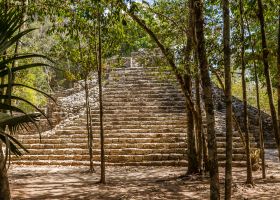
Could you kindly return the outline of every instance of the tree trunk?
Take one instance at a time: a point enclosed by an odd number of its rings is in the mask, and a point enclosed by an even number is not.
[[[278,97],[278,131],[280,131],[280,8],[279,6],[278,15],[278,42],[277,59],[277,65],[278,81],[277,89]],[[280,133],[278,133],[279,134],[280,136]]]
[[[278,150],[278,156],[280,160],[280,140],[279,133],[277,116],[276,111],[273,100],[272,90],[272,86],[271,82],[269,65],[268,60],[268,56],[269,52],[267,48],[267,45],[265,31],[265,24],[263,10],[263,5],[261,0],[258,0],[258,5],[259,11],[258,15],[260,23],[261,29],[262,47],[262,51],[263,59],[262,57],[264,68],[264,73],[266,81],[267,89],[267,93],[269,98],[269,102],[272,120],[273,126],[273,130]]]
[[[104,140],[104,136],[103,117],[103,109],[102,90],[102,50],[101,31],[101,20],[100,5],[99,3],[98,14],[98,75],[99,93],[99,98],[100,116],[100,136],[101,152],[100,157],[101,155],[101,176],[100,183],[104,184],[106,183],[105,176],[105,157]]]
[[[190,109],[189,110],[187,105],[187,133],[188,139],[187,137],[188,143],[187,141],[188,147],[188,169],[187,174],[196,174],[200,172],[200,167],[199,169],[198,161],[196,145],[196,141],[194,127],[195,129],[195,123],[194,119],[193,114]],[[189,78],[185,78],[185,82],[188,86],[189,92],[191,95],[191,80],[190,76],[186,76]]]
[[[199,73],[198,54],[196,48],[195,49],[194,55],[196,72],[195,78],[195,82],[196,98],[196,107],[198,119],[197,122],[197,133],[198,137],[197,139],[199,144],[198,145],[198,159],[201,164],[202,162],[201,160],[203,160],[203,169],[205,173],[208,172],[209,172],[209,161],[208,156],[207,145],[205,136],[205,132],[203,128],[202,114],[201,105],[201,100],[200,85],[201,81]]]
[[[0,199],[3,200],[10,200],[11,198],[9,184],[8,176],[7,175],[7,170],[4,161],[4,155],[2,149],[2,143],[0,140]]]
[[[197,46],[199,61],[200,72],[202,81],[202,85],[204,97],[207,124],[208,144],[209,161],[210,169],[210,199],[215,200],[220,199],[219,173],[218,170],[217,148],[215,128],[215,124],[214,107],[212,95],[212,84],[209,73],[209,68],[207,58],[205,45],[204,30],[203,5],[202,0],[194,0],[195,20],[196,28],[197,42]]]
[[[203,164],[203,158],[204,152],[206,155],[206,152],[203,151],[203,136],[201,136],[205,133],[203,133],[202,120],[201,111],[201,107],[200,102],[201,104],[200,95],[200,81],[198,73],[197,72],[195,79],[195,87],[196,93],[195,91],[196,97],[196,108],[198,116],[197,125],[196,123],[197,141],[197,147],[198,163],[199,169],[203,170],[202,169]],[[206,166],[206,163],[203,165]],[[208,162],[207,160],[206,162]],[[207,156],[208,158],[208,155]],[[206,169],[205,170],[206,172]]]
[[[232,101],[231,80],[231,67],[230,63],[231,59],[230,38],[230,28],[229,7],[229,1],[227,0],[223,0],[223,22],[224,26],[223,33],[224,58],[224,62],[225,84],[225,91],[226,113],[226,156],[225,177],[225,198],[226,200],[230,200],[231,198],[232,173],[232,135],[233,137],[232,128],[233,123],[232,118]]]
[[[89,90],[88,86],[87,75],[84,81],[85,83],[85,93],[86,105],[86,109],[87,127],[88,142],[89,158],[89,164],[90,168],[89,170],[90,172],[94,172],[95,171],[93,165],[93,152],[92,133],[91,114],[90,110],[89,95]]]
[[[260,155],[262,160],[262,178],[265,179],[266,177],[266,170],[265,161],[264,142],[264,134],[262,120],[262,116],[260,106],[260,102],[259,85],[259,81],[257,71],[257,67],[255,59],[253,60],[254,72],[254,79],[256,91],[256,96],[258,113],[258,117],[259,133]],[[252,39],[251,32],[250,30],[248,20],[247,22],[247,28],[251,45],[252,50],[252,54],[255,55],[255,51],[254,46]]]
[[[195,113],[192,112],[192,110],[187,103],[187,99],[186,98],[187,117],[187,121],[188,129],[187,127],[188,143],[188,169],[187,174],[195,174],[200,172],[200,167],[198,162],[198,158],[196,145],[195,128],[196,126],[197,128],[197,122],[194,118]],[[187,37],[187,42],[185,52],[185,68],[184,81],[185,87],[188,92],[188,93],[190,95],[190,99],[192,96],[192,83],[190,67],[190,60],[193,44],[193,35],[192,33],[194,28],[193,27],[193,17],[191,13],[193,9],[193,4],[192,0],[190,0],[188,4],[190,5],[188,5],[190,12],[188,25],[189,29]]]
[[[247,104],[247,98],[246,83],[245,70],[246,72],[245,66],[244,53],[245,55],[244,29],[244,25],[243,14],[244,10],[243,9],[243,5],[242,0],[240,0],[239,4],[240,14],[241,37],[241,64],[242,70],[241,74],[242,78],[242,84],[243,104],[243,114],[244,130],[245,134],[246,152],[247,174],[247,178],[246,183],[249,184],[253,185],[252,168],[250,152],[250,140],[248,124]]]

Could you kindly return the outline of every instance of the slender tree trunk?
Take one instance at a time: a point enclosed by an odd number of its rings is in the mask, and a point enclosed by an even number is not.
[[[9,182],[8,178],[7,171],[4,161],[4,155],[2,149],[2,143],[0,140],[0,199],[3,200],[10,200],[11,198],[10,190],[9,186]]]
[[[241,66],[242,70],[241,74],[242,78],[242,82],[243,100],[243,115],[244,129],[245,135],[246,149],[246,153],[247,173],[247,178],[246,183],[251,185],[253,184],[252,169],[251,159],[250,152],[250,140],[248,124],[247,102],[246,80],[245,73],[246,72],[245,65],[244,54],[245,56],[244,28],[243,12],[244,12],[242,0],[239,1],[240,16],[241,36]]]
[[[266,81],[267,89],[267,93],[269,98],[269,102],[272,120],[273,126],[273,130],[278,150],[278,156],[280,160],[280,140],[279,133],[277,116],[276,111],[273,100],[272,90],[272,86],[271,82],[269,65],[268,58],[269,50],[268,52],[267,45],[265,31],[265,24],[263,11],[263,7],[262,0],[258,0],[258,5],[259,11],[258,15],[260,23],[261,30],[262,46],[263,63],[264,67],[264,73]]]
[[[89,152],[90,154],[90,170],[91,172],[95,172],[95,170],[93,164],[93,134],[92,125],[92,121],[91,108],[89,103],[88,108],[89,106],[89,112],[88,110],[89,114],[89,144],[90,150],[89,148],[90,152]]]
[[[195,76],[195,86],[196,104],[196,108],[198,116],[197,125],[196,124],[197,140],[197,148],[198,162],[199,170],[200,168],[202,172],[203,160],[203,154],[204,156],[203,147],[203,136],[201,135],[205,134],[203,132],[202,122],[201,111],[201,107],[200,102],[201,104],[200,95],[200,82],[198,72]]]
[[[260,103],[259,86],[259,82],[257,73],[257,69],[256,64],[254,59],[254,75],[256,90],[257,105],[258,111],[258,115],[259,131],[259,135],[260,151],[262,162],[262,178],[265,179],[266,177],[266,170],[265,157],[265,153],[264,148],[265,150],[264,143],[264,133],[262,120],[262,116],[260,107]]]
[[[104,184],[106,183],[105,176],[105,157],[104,140],[104,136],[103,117],[103,108],[102,89],[102,50],[101,31],[101,17],[100,4],[99,2],[98,15],[98,75],[99,93],[99,98],[100,116],[100,134],[101,152],[101,176],[100,183]]]
[[[253,60],[254,72],[254,79],[256,91],[257,106],[258,112],[258,116],[259,134],[260,154],[262,161],[262,178],[265,179],[266,177],[266,171],[265,160],[264,141],[264,134],[262,120],[262,116],[260,106],[260,102],[259,85],[259,81],[257,71],[257,67],[255,59]],[[252,39],[251,32],[250,30],[248,20],[247,22],[247,28],[250,40],[252,50],[252,54],[255,55],[255,51],[254,46]]]
[[[187,126],[188,144],[188,169],[187,174],[196,174],[200,172],[200,167],[199,169],[198,161],[196,145],[195,131],[194,130],[195,126],[195,122],[193,114],[191,110],[186,106],[187,108]],[[192,89],[191,85],[191,80],[190,76],[186,76],[189,78],[185,78],[185,82],[188,86],[189,93],[191,94],[191,89]]]
[[[95,171],[93,165],[93,147],[92,138],[91,115],[89,99],[89,90],[88,86],[87,75],[84,81],[85,83],[85,93],[86,105],[86,109],[87,127],[88,142],[89,158],[89,164],[90,168],[89,170],[90,172],[94,172]]]
[[[278,81],[277,89],[278,97],[278,131],[280,132],[280,6],[277,7],[279,7],[278,10],[278,42],[277,59],[277,65]],[[277,134],[279,134],[280,136],[280,133]]]
[[[215,122],[214,107],[212,93],[212,84],[209,73],[209,68],[207,58],[205,45],[204,30],[203,4],[202,0],[194,0],[195,19],[197,40],[197,46],[199,61],[200,72],[202,81],[202,85],[204,97],[207,124],[208,144],[209,161],[210,169],[210,199],[215,200],[220,199],[219,173],[218,170],[217,147],[215,128]]]
[[[231,65],[230,60],[231,62],[230,35],[230,28],[229,7],[229,2],[228,0],[224,0],[222,1],[223,7],[223,22],[224,26],[223,33],[224,58],[224,62],[225,84],[225,91],[226,113],[226,157],[225,178],[225,198],[226,200],[230,200],[231,198],[232,173],[232,135],[233,137],[232,128],[232,123],[233,125],[232,116],[232,101],[231,80]]]
[[[196,48],[195,49],[194,54],[196,75],[195,76],[195,80],[196,100],[196,107],[198,119],[197,121],[197,125],[198,145],[198,159],[200,163],[203,163],[203,167],[202,167],[205,173],[208,172],[209,172],[209,166],[208,153],[206,140],[205,136],[205,132],[203,128],[202,114],[201,103],[201,98],[200,85],[201,81],[200,77],[199,70],[198,54]]]
[[[195,174],[200,172],[200,167],[198,162],[198,158],[196,144],[195,129],[197,126],[197,122],[194,118],[195,113],[192,112],[192,109],[190,109],[186,99],[187,116],[188,132],[187,131],[188,139],[188,169],[187,174]],[[184,83],[189,95],[190,95],[190,99],[192,96],[192,83],[190,67],[190,60],[193,44],[193,35],[192,33],[194,28],[193,27],[193,15],[192,17],[193,4],[192,0],[190,0],[188,4],[189,10],[190,10],[188,26],[189,27],[189,31],[187,37],[187,42],[185,52],[185,66]]]

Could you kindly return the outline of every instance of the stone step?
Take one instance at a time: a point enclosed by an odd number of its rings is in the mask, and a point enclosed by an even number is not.
[[[105,121],[103,122],[120,122],[131,123],[140,121],[144,123],[149,123],[153,122],[158,123],[162,123],[163,126],[165,123],[169,123],[178,122],[184,123],[186,122],[186,118],[183,116],[178,116],[174,117],[170,116],[166,117],[149,117],[151,116],[143,117],[139,116],[125,117],[113,117],[110,115],[105,115],[103,120]],[[88,120],[87,119],[86,114],[78,119],[74,120],[73,123],[79,123],[77,124],[84,123]],[[95,115],[93,115],[92,121],[97,122],[99,122],[99,115],[98,113]]]
[[[244,153],[241,153],[237,154],[233,154],[232,156],[232,160],[235,161],[246,161],[246,154]],[[219,154],[218,157],[218,161],[225,161],[226,157],[226,155],[224,154]]]
[[[166,94],[162,95],[154,94],[149,94],[149,95],[145,93],[141,94],[142,96],[142,98],[138,98],[130,95],[131,96],[124,95],[126,94],[118,93],[114,94],[110,93],[103,96],[104,103],[105,102],[124,102],[122,103],[131,102],[140,102],[144,100],[147,100],[144,102],[149,102],[153,103],[157,102],[159,103],[173,101],[177,103],[182,103],[182,105],[185,101],[185,100],[184,96],[177,96],[173,95],[171,96]]]
[[[131,99],[133,98],[127,99],[126,97],[126,101],[122,101],[122,99],[119,100],[115,98],[109,101],[108,102],[106,97],[105,99],[104,97],[103,102],[104,107],[111,106],[139,106],[137,107],[145,106],[149,107],[150,106],[181,106],[185,107],[185,102],[181,100],[176,101],[173,99],[163,99],[160,101],[155,101],[157,100],[151,101],[151,99],[148,99],[148,101],[145,101],[145,99],[138,98],[136,99]]]
[[[112,112],[107,111],[104,115],[105,120],[106,119],[122,118],[127,117],[125,118],[134,117],[144,118],[151,117],[165,117],[167,119],[173,115],[173,113],[143,113],[137,112],[137,114],[131,114],[131,111],[130,111],[123,110],[118,112],[110,111]],[[99,110],[98,112],[97,110],[92,112],[92,117],[97,119],[99,116]],[[179,113],[176,113],[177,117],[185,117],[185,113],[183,112]]]
[[[168,143],[185,142],[185,139],[180,137],[168,137],[164,138],[106,138],[104,141],[105,144],[126,144],[130,143],[131,144],[146,143]],[[84,137],[79,138],[75,137],[71,137],[73,136],[66,138],[62,138],[59,140],[61,144],[62,143],[75,143],[86,142],[88,138]],[[25,140],[23,144],[34,144],[39,143],[39,139],[27,139],[29,140]],[[92,141],[95,143],[99,143],[99,138],[96,138]],[[54,140],[56,139],[51,139]]]
[[[108,155],[121,155],[119,156],[126,155],[130,155],[132,156],[137,155],[158,154],[186,154],[186,148],[161,149],[153,148],[154,149],[129,148],[115,149],[117,148],[109,149],[105,148],[105,154]],[[33,149],[28,149],[29,153],[24,155],[27,155],[25,156],[34,155],[89,155],[89,152],[85,145],[83,148],[78,148],[74,146],[72,149],[71,147],[65,148],[60,148],[59,146],[55,148],[46,148],[47,147],[51,147],[49,146],[42,145],[42,147],[46,147],[44,148],[34,148],[38,146],[34,146],[33,145]],[[95,147],[94,145],[93,151],[93,155],[99,155],[100,153],[100,148]],[[223,152],[223,148],[219,151]]]
[[[46,166],[50,165],[57,166],[89,166],[89,161],[84,161],[64,160],[66,161],[60,160],[41,160],[43,161],[38,160],[34,161],[28,160],[15,160],[10,162],[14,165],[28,165],[26,166],[33,165],[42,165]],[[136,162],[116,163],[106,163],[106,166],[179,166],[177,167],[182,166],[186,167],[187,165],[187,161],[183,160],[179,160],[181,161],[154,161],[146,162],[148,161]],[[233,167],[245,167],[246,165],[246,161],[233,161],[232,163]],[[223,167],[225,166],[225,162],[220,160],[219,165]],[[94,166],[99,166],[100,162],[95,161],[93,162]]]
[[[105,157],[105,161],[108,162],[116,163],[129,162],[152,161],[156,161],[175,160],[179,161],[180,160],[185,160],[186,156],[185,154],[180,154],[174,153],[172,154],[156,154],[136,155],[132,155],[134,156],[128,155],[106,155]],[[57,155],[53,154],[51,155],[25,155],[21,157],[21,159],[32,160],[75,160],[79,161],[79,160],[83,161],[87,161],[89,159],[89,155]],[[96,161],[100,161],[100,156],[98,155],[93,155],[93,160]]]
[[[159,125],[162,127],[166,127],[166,125],[178,125],[184,127],[185,127],[186,121],[181,120],[177,120],[171,121],[172,120],[160,121],[147,121],[137,120],[131,121],[133,120],[127,121],[122,121],[118,120],[114,121],[110,120],[104,120],[103,123],[108,126],[110,126],[121,125],[125,127],[125,126],[142,125],[153,125],[157,126]],[[72,127],[86,127],[87,121],[88,120],[84,119],[82,120],[78,120],[72,123]],[[100,123],[98,119],[93,119],[92,122],[92,126],[99,126]]]
[[[133,162],[154,161],[175,161],[186,160],[186,155],[184,154],[178,154],[175,153],[171,154],[158,154],[136,155],[105,155],[105,161],[111,163],[122,163]],[[45,160],[46,161],[59,160],[64,161],[68,160],[79,161],[86,161],[90,158],[89,157],[88,155],[56,155],[54,154],[50,155],[25,155],[20,158],[26,160],[35,161],[39,160],[41,161]],[[246,155],[244,154],[233,154],[233,161],[245,161],[246,159]],[[218,160],[220,161],[225,160],[225,155],[221,154],[218,155]],[[100,161],[100,156],[98,155],[93,155],[93,160],[96,161]],[[19,159],[15,157],[13,160]]]
[[[186,137],[186,133],[179,132],[177,133],[172,132],[170,133],[154,133],[156,132],[150,133],[128,133],[117,132],[113,133],[105,133],[104,136],[106,138],[163,138],[176,137],[180,137],[184,138]],[[68,130],[70,131],[64,130],[60,130],[56,132],[55,138],[52,136],[49,137],[45,136],[42,137],[42,142],[43,142],[48,139],[52,139],[51,138],[55,139],[64,138],[58,136],[60,134],[61,135],[65,134],[66,136],[65,138],[69,138],[69,137],[70,133],[72,135],[70,137],[77,136],[77,138],[82,138],[87,137],[87,131],[85,130],[72,130],[74,131]],[[19,139],[39,139],[37,134],[34,135],[20,135],[16,137]],[[94,131],[93,138],[99,138],[99,134],[96,134]]]
[[[145,132],[149,132],[149,130],[153,130],[153,132],[157,132],[157,130],[163,130],[166,132],[186,132],[186,127],[182,126],[184,125],[176,124],[168,124],[164,125],[154,124],[138,124],[132,125],[134,124],[128,125],[130,124],[124,125],[112,125],[104,123],[104,130],[106,131],[117,130],[121,131],[122,130],[139,130],[139,129]],[[68,128],[64,130],[74,130],[78,129],[79,126],[72,126],[70,127],[66,127]],[[93,130],[99,130],[99,125],[95,126],[92,126]],[[84,125],[80,130],[86,130],[86,126]]]
[[[179,149],[183,148],[186,149],[186,144],[185,142],[171,143],[167,143],[161,142],[163,143],[141,143],[137,144],[133,143],[123,144],[118,143],[110,144],[106,144],[105,143],[104,148],[109,150],[114,149],[136,149],[134,148],[146,150],[147,149]],[[44,143],[40,144],[36,143],[25,144],[24,146],[28,149],[51,149],[53,150],[57,148],[60,149],[69,149],[73,148],[86,149],[87,147],[87,141],[81,141],[77,143],[69,142],[71,143],[59,143],[61,142],[53,143]],[[96,149],[100,149],[100,144],[99,142],[93,144],[93,148]]]
[[[139,95],[137,96],[131,96],[131,93],[113,93],[105,92],[103,93],[105,101],[109,101],[110,100],[118,102],[118,99],[122,99],[123,98],[127,99],[136,100],[136,98],[140,98],[145,99],[150,101],[154,101],[158,99],[168,100],[177,99],[181,100],[182,102],[184,99],[184,97],[180,95],[178,95],[178,93],[167,94],[163,92],[161,93],[139,93]],[[141,97],[138,96],[142,95],[141,96]]]
[[[42,145],[38,147],[37,145],[30,145],[31,149],[27,147],[29,152],[26,156],[33,155],[87,155],[89,154],[86,145],[82,146],[80,144],[78,148],[75,144],[72,148],[68,145],[64,148],[59,145]],[[120,149],[115,148],[111,149],[105,148],[105,154],[108,155],[130,155],[132,156],[137,155],[158,154],[185,154],[187,153],[187,149],[183,147],[171,148],[165,149],[161,149],[155,148],[155,146],[150,145],[150,148],[145,149],[139,148],[138,148],[136,144],[134,148],[127,148],[123,147]],[[233,150],[233,154],[245,154],[245,149],[243,148],[234,148]],[[99,155],[100,153],[100,148],[98,148],[95,144],[93,147],[93,155]],[[225,154],[226,149],[224,148],[219,148],[217,149],[218,155],[223,154]]]
[[[89,166],[89,161],[84,161],[64,160],[19,160],[15,160],[11,162],[13,163],[11,164],[24,165],[43,165],[72,166]],[[187,162],[185,160],[181,160],[179,161],[147,161],[135,162],[115,163],[106,163],[106,166],[187,166]],[[92,163],[96,166],[100,166],[100,162],[95,161]]]

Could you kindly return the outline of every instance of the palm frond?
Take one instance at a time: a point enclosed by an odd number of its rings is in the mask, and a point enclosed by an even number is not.
[[[8,126],[10,131],[14,132],[13,133],[19,130],[20,127],[26,125],[28,126],[28,122],[29,123],[35,124],[34,123],[39,120],[38,119],[41,115],[42,114],[36,113],[27,114],[15,116],[10,116],[9,114],[5,113],[0,113],[0,127],[3,127]]]
[[[5,154],[4,163],[4,167],[6,164],[8,160],[10,164],[11,156],[11,154],[14,154],[16,156],[22,156],[23,154],[23,152],[29,153],[29,152],[17,139],[10,135],[6,133],[1,129],[0,130],[0,142],[4,143],[6,147]],[[1,170],[3,170],[2,168]]]
[[[11,111],[12,111],[20,113],[26,114],[23,110],[17,107],[11,105],[0,103],[0,110]]]

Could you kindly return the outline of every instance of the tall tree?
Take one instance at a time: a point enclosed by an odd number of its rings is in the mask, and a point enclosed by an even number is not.
[[[240,19],[241,35],[240,39],[241,45],[241,67],[242,73],[241,71],[242,84],[243,104],[243,119],[244,125],[243,123],[245,133],[246,153],[247,173],[247,178],[246,183],[251,185],[253,184],[252,171],[252,167],[250,155],[250,140],[248,124],[248,117],[247,98],[246,79],[245,75],[246,77],[245,71],[246,73],[245,59],[244,57],[245,53],[244,28],[244,12],[243,1],[241,0],[239,2]]]
[[[265,178],[266,176],[265,156],[264,147],[264,136],[263,123],[260,104],[260,98],[259,85],[259,81],[257,67],[256,61],[257,60],[253,59],[254,77],[255,86],[256,90],[256,96],[258,113],[258,117],[259,135],[260,152],[261,156],[260,154],[262,161],[262,178]],[[249,25],[247,18],[246,21],[248,33],[250,44],[251,44],[252,54],[255,55],[255,46],[253,42],[251,33]]]
[[[201,81],[199,71],[199,65],[197,51],[194,51],[195,67],[195,88],[196,94],[195,92],[196,98],[196,107],[198,118],[197,125],[198,143],[201,143],[198,145],[198,158],[199,162],[201,162],[201,158],[200,158],[202,152],[202,154],[203,165],[202,169],[203,169],[205,173],[208,172],[209,172],[209,162],[208,155],[207,144],[205,134],[206,134],[204,130],[203,129],[202,112],[201,105],[201,94],[200,89]],[[199,152],[199,151],[203,151],[201,152]]]
[[[278,42],[277,59],[277,63],[278,83],[277,87],[278,99],[278,129],[280,132],[280,6],[278,5],[279,9],[278,7]]]
[[[223,22],[224,26],[223,33],[224,57],[224,63],[225,85],[225,91],[226,113],[226,157],[225,178],[225,199],[229,200],[231,197],[232,174],[232,123],[233,125],[232,116],[232,102],[231,81],[231,63],[230,65],[231,59],[230,38],[230,27],[229,6],[229,2],[228,0],[224,0],[222,1],[223,5]]]
[[[197,48],[199,61],[199,65],[202,82],[203,93],[204,98],[206,115],[207,127],[207,133],[209,161],[210,183],[210,199],[215,200],[220,199],[219,173],[218,169],[217,146],[215,128],[215,122],[214,107],[212,93],[212,84],[209,73],[209,69],[206,51],[205,45],[204,26],[203,4],[202,0],[194,0],[194,10],[196,30],[197,40]]]
[[[101,176],[100,183],[104,184],[106,183],[105,176],[105,157],[104,140],[104,136],[103,117],[103,101],[102,96],[103,98],[102,91],[102,47],[101,28],[101,19],[102,15],[101,8],[101,3],[99,0],[98,5],[98,17],[97,21],[98,31],[98,44],[97,48],[98,56],[98,75],[99,95],[99,101],[100,121],[100,133],[101,155],[100,153],[101,161]]]
[[[276,110],[274,104],[272,93],[272,87],[270,73],[270,69],[268,60],[268,56],[269,52],[268,50],[266,38],[265,27],[264,13],[262,0],[258,0],[258,16],[260,24],[261,31],[262,49],[262,59],[264,67],[264,74],[266,82],[267,92],[269,100],[269,103],[272,120],[273,130],[275,138],[275,140],[278,150],[278,156],[280,160],[280,143],[279,130],[277,116]]]
[[[200,167],[198,157],[197,150],[196,140],[194,128],[198,128],[198,120],[194,120],[194,114],[191,109],[189,109],[186,105],[187,110],[188,140],[188,169],[187,174],[194,174],[200,172]],[[194,19],[192,14],[193,12],[193,0],[188,1],[189,14],[188,18],[189,18],[188,24],[189,32],[188,30],[187,42],[185,50],[185,67],[184,82],[185,86],[188,91],[189,95],[193,96],[192,95],[192,82],[190,66],[190,59],[194,41],[193,42]]]

